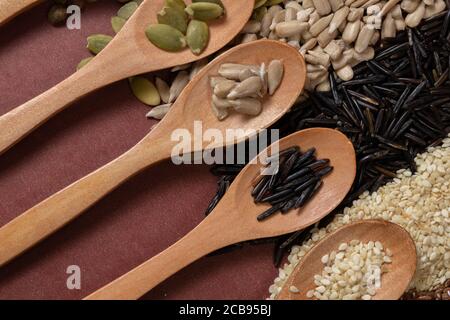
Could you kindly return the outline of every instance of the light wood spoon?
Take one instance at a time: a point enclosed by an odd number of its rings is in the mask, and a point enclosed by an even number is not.
[[[43,0],[0,0],[0,26],[4,24],[18,15],[27,10],[33,7]]]
[[[85,95],[97,89],[122,79],[139,74],[163,69],[192,62],[212,54],[228,44],[240,31],[249,19],[253,9],[254,1],[223,0],[227,13],[222,19],[210,23],[210,30],[211,38],[205,51],[200,55],[195,55],[188,49],[175,53],[165,52],[154,46],[146,37],[145,30],[148,25],[156,22],[156,15],[164,5],[164,0],[145,0],[122,29],[105,49],[101,52],[87,65],[59,84],[42,94],[0,117],[0,154],[5,151],[47,120],[64,109],[71,103]]]
[[[243,140],[253,133],[248,130],[258,131],[270,126],[290,109],[303,89],[306,78],[305,62],[299,52],[287,44],[271,40],[260,40],[235,47],[213,60],[193,79],[173,105],[166,116],[146,137],[133,148],[122,156],[49,198],[10,222],[0,229],[0,266],[60,228],[76,217],[126,180],[151,165],[163,160],[171,158],[172,149],[181,143],[170,136],[178,129],[186,129],[189,138],[196,142],[192,149],[193,153],[207,148],[229,146]],[[217,75],[220,65],[227,62],[254,64],[269,63],[273,57],[283,60],[285,73],[279,88],[273,96],[265,96],[262,113],[255,117],[249,117],[235,112],[223,121],[218,121],[211,109],[210,103],[212,94],[209,82],[210,75]],[[208,129],[217,129],[224,136],[224,141],[213,144],[203,141],[203,133]],[[225,132],[229,129],[241,129],[247,136],[243,135],[237,139]],[[195,124],[203,126],[203,132],[194,130]]]
[[[372,241],[380,241],[384,248],[389,248],[393,254],[392,259],[392,263],[385,265],[388,271],[382,275],[381,283],[381,287],[373,297],[374,300],[394,300],[399,299],[408,287],[415,273],[417,257],[415,244],[407,231],[398,225],[382,220],[362,220],[340,228],[322,240],[306,254],[295,268],[283,287],[277,298],[281,300],[311,300],[306,297],[306,293],[316,287],[314,283],[314,275],[320,274],[324,266],[320,259],[325,255],[338,248],[341,243],[347,243],[353,240],[359,240],[365,243]],[[300,293],[292,293],[289,289],[292,285],[299,289]]]
[[[329,158],[334,170],[324,179],[324,183],[320,190],[305,207],[290,212],[284,215],[277,214],[261,222],[257,222],[257,216],[271,206],[267,204],[255,204],[251,195],[255,178],[259,176],[261,165],[256,163],[250,163],[242,170],[218,205],[208,217],[187,235],[169,248],[131,271],[87,297],[86,299],[137,299],[161,282],[194,261],[216,250],[231,244],[243,241],[282,235],[302,229],[320,220],[338,206],[352,186],[356,171],[355,153],[352,144],[343,134],[336,130],[321,128],[314,128],[297,132],[279,141],[279,151],[294,146],[299,146],[304,150],[315,147],[317,151],[317,158]]]

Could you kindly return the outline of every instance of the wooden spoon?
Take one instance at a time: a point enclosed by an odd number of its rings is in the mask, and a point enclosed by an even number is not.
[[[180,144],[170,136],[178,129],[184,129],[196,143],[191,151],[195,152],[208,148],[230,146],[271,125],[290,109],[303,89],[306,78],[305,62],[299,52],[287,44],[271,40],[260,40],[235,47],[218,57],[205,67],[187,86],[164,119],[140,142],[133,148],[122,156],[56,194],[29,210],[0,229],[0,266],[58,229],[76,217],[126,180],[151,165],[163,160],[171,158],[173,148]],[[264,98],[262,113],[255,117],[249,117],[235,112],[223,121],[218,121],[211,109],[210,103],[212,94],[209,82],[210,75],[217,75],[220,65],[227,62],[237,62],[247,64],[269,63],[274,56],[283,61],[285,71],[283,80],[275,94]],[[202,140],[203,132],[208,129],[217,129],[225,140],[212,145]],[[242,129],[241,136],[236,139],[225,132],[229,129]]]
[[[192,62],[208,56],[222,48],[236,36],[247,22],[253,10],[254,1],[223,0],[227,13],[222,19],[210,23],[211,38],[205,51],[200,55],[195,55],[188,49],[175,53],[165,52],[156,47],[146,38],[145,29],[151,23],[156,23],[156,15],[164,5],[164,0],[145,0],[119,33],[115,37],[111,43],[90,62],[84,67],[62,82],[44,93],[0,117],[0,154],[5,151],[47,120],[64,109],[71,103],[90,92],[114,82],[134,75],[163,69]]]
[[[382,275],[382,286],[373,297],[374,300],[394,300],[399,299],[408,287],[415,273],[417,257],[415,244],[407,231],[398,225],[382,220],[362,220],[340,228],[322,240],[307,253],[296,267],[283,287],[277,298],[281,300],[311,300],[306,297],[306,293],[316,287],[314,283],[314,275],[319,274],[323,268],[322,257],[334,250],[338,250],[339,245],[344,242],[347,243],[353,240],[359,240],[365,243],[372,241],[380,241],[384,248],[389,248],[393,254],[392,259],[392,263],[384,265],[388,268],[388,272]],[[289,289],[292,285],[299,289],[300,293],[292,293]]]
[[[18,15],[27,10],[33,7],[43,0],[0,0],[0,26],[4,24]]]
[[[351,187],[356,174],[356,166],[355,153],[352,143],[340,132],[336,130],[320,128],[314,128],[297,132],[279,141],[279,150],[283,150],[293,146],[300,146],[303,151],[313,147],[317,148],[317,158],[329,158],[334,169],[331,174],[324,178],[324,183],[320,190],[304,207],[297,210],[293,210],[285,215],[277,214],[261,222],[257,221],[256,217],[271,206],[267,204],[255,204],[251,195],[255,178],[260,175],[261,165],[252,162],[246,166],[236,178],[225,195],[208,217],[187,235],[166,250],[114,281],[90,295],[85,299],[137,299],[167,278],[196,260],[216,250],[231,244],[243,241],[277,236],[303,229],[315,223],[320,220],[340,204]]]
[[[267,204],[255,204],[251,195],[255,178],[260,174],[261,165],[254,163],[247,165],[237,177],[225,195],[210,215],[187,235],[169,248],[131,271],[87,297],[86,299],[137,299],[161,282],[194,261],[218,249],[237,242],[286,234],[305,228],[320,220],[340,204],[351,187],[356,173],[355,153],[352,144],[343,134],[336,130],[321,128],[314,128],[297,132],[281,140],[279,144],[279,151],[294,146],[300,146],[303,151],[314,146],[317,150],[317,158],[329,158],[334,169],[332,173],[325,178],[322,188],[304,207],[290,212],[284,215],[280,214],[275,215],[262,222],[257,221],[257,216],[271,206]]]

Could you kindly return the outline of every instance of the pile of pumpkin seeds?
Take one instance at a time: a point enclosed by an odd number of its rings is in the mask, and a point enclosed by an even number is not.
[[[261,66],[253,65],[247,65],[232,63],[225,63],[220,66],[218,72],[220,76],[214,76],[210,78],[210,85],[213,90],[212,99],[212,111],[219,120],[223,120],[229,115],[229,111],[232,110],[242,114],[253,116],[259,115],[262,110],[262,104],[261,99],[268,93],[272,96],[279,86],[283,77],[284,71],[284,66],[280,60],[272,60],[267,69],[264,62]]]
[[[166,0],[163,8],[157,15],[158,24],[152,24],[148,26],[145,32],[147,37],[154,45],[163,50],[171,52],[176,52],[181,50],[188,46],[195,55],[201,54],[207,46],[209,39],[209,26],[206,22],[220,18],[224,13],[224,7],[221,0],[193,0],[191,5],[186,6],[184,0]]]

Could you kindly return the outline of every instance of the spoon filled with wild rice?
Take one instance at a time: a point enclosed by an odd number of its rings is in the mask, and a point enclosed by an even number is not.
[[[98,54],[88,63],[68,78],[42,94],[5,114],[0,117],[0,155],[46,121],[75,101],[89,93],[114,82],[144,73],[165,69],[196,61],[215,53],[231,41],[241,30],[249,19],[254,5],[253,1],[245,1],[225,0],[184,2],[184,0],[144,0],[114,38],[96,35],[89,40],[90,50]],[[7,7],[15,7],[11,1],[6,1]]]
[[[277,299],[284,300],[395,300],[400,298],[408,287],[414,275],[416,268],[416,245],[407,231],[398,225],[384,220],[362,220],[340,228],[322,240],[307,253],[296,266],[277,295]]]
[[[50,197],[10,222],[0,229],[0,266],[4,264],[68,223],[124,182],[144,169],[161,161],[175,158],[182,154],[198,153],[207,150],[231,146],[252,136],[269,127],[286,113],[292,106],[302,91],[306,80],[306,68],[304,60],[298,51],[286,44],[271,40],[262,40],[235,47],[221,55],[204,67],[183,91],[166,116],[146,137],[130,150],[115,160]],[[211,86],[211,80],[221,74],[231,76],[234,72],[245,73],[251,80],[250,87],[246,81],[237,81],[228,94],[216,91]],[[214,141],[204,138],[208,130],[220,135],[223,139]],[[180,148],[180,134],[192,149]],[[273,57],[277,57],[276,68],[264,67],[271,64]],[[228,114],[226,118],[218,117],[218,112]],[[216,105],[217,99],[228,105]],[[226,134],[235,128],[235,135]],[[269,87],[277,89],[269,93]],[[221,98],[214,98],[216,92]],[[257,73],[259,81],[254,77]],[[201,132],[197,133],[199,125]],[[253,73],[246,72],[254,69]]]
[[[297,132],[272,145],[258,157],[247,165],[236,178],[225,195],[210,214],[195,229],[169,248],[121,277],[90,295],[85,299],[137,299],[173,274],[200,258],[220,248],[243,241],[283,235],[305,228],[320,220],[340,204],[351,187],[356,173],[355,153],[351,143],[340,131],[323,128],[315,128]],[[266,172],[274,162],[278,163],[278,167],[272,167],[273,171]],[[257,199],[257,194],[263,194],[262,198]]]

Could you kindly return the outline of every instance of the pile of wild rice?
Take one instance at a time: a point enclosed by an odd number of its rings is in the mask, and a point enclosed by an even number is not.
[[[435,289],[444,284],[450,277],[450,192],[450,138],[445,138],[441,147],[428,147],[428,152],[418,155],[415,160],[418,172],[414,174],[409,170],[399,170],[396,178],[375,192],[365,191],[359,199],[355,201],[352,207],[345,208],[342,213],[337,214],[331,223],[321,228],[317,225],[311,230],[309,239],[301,245],[292,247],[287,263],[279,270],[279,275],[269,289],[271,299],[275,298],[289,275],[302,258],[314,245],[328,234],[349,223],[366,219],[384,219],[400,225],[408,231],[415,242],[418,256],[417,270],[410,287],[419,291]]]
[[[309,127],[329,127],[338,129],[347,135],[356,146],[358,165],[358,175],[354,185],[344,204],[349,205],[362,194],[368,191],[373,192],[396,176],[398,170],[405,169],[415,173],[417,167],[414,157],[428,147],[439,145],[450,130],[449,31],[450,13],[446,11],[427,20],[417,28],[409,29],[383,44],[372,61],[361,64],[355,68],[355,77],[352,81],[339,82],[334,75],[330,75],[331,91],[327,93],[312,93],[308,99],[298,105],[274,127],[281,129],[284,135]],[[276,239],[275,264],[279,265],[284,253],[294,244],[300,244],[310,236],[310,229]],[[213,168],[213,172],[222,176],[219,182],[219,190],[208,210],[211,211],[241,168],[237,166],[218,166]],[[333,218],[338,209],[321,222],[320,226],[326,226]],[[424,284],[421,289],[430,289]]]

